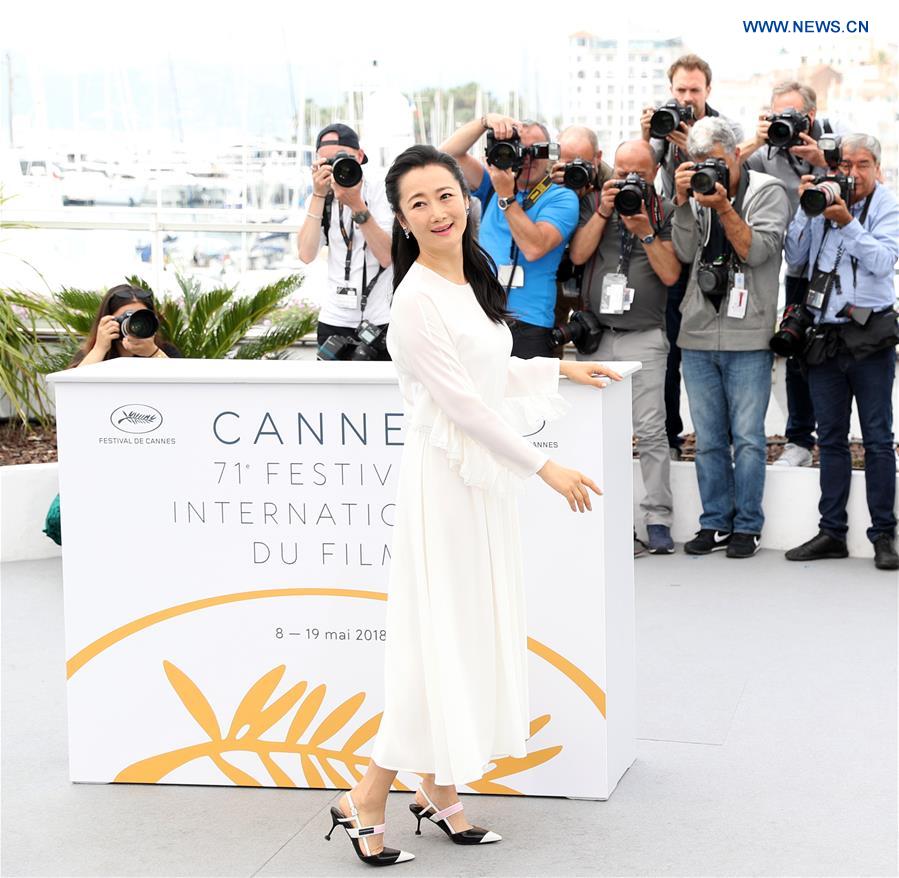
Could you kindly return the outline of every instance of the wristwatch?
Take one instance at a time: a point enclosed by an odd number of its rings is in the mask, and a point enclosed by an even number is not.
[[[642,244],[645,246],[650,244],[654,241],[656,237],[654,233],[650,233],[650,234],[640,239]]]
[[[371,214],[368,209],[364,209],[352,215],[352,221],[357,225],[361,225],[367,222],[371,218]]]
[[[505,211],[516,201],[515,196],[509,197],[503,197],[501,196],[497,198],[497,205],[501,211]]]

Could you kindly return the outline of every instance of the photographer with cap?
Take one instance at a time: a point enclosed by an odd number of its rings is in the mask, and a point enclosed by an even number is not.
[[[675,550],[671,535],[673,504],[670,482],[670,460],[665,425],[664,389],[668,344],[664,329],[668,286],[680,276],[681,266],[671,241],[672,202],[657,195],[653,185],[658,169],[654,151],[644,140],[624,142],[616,150],[613,178],[606,181],[598,191],[587,192],[581,197],[579,226],[569,246],[572,263],[584,266],[583,296],[603,329],[598,348],[589,355],[579,352],[578,359],[640,361],[643,367],[632,378],[632,415],[645,491],[640,504],[646,526],[650,553],[667,555]],[[643,545],[635,538],[635,555],[644,552]]]
[[[386,331],[389,319],[392,284],[391,253],[391,234],[393,219],[382,180],[370,181],[364,177],[362,167],[368,160],[353,129],[338,122],[323,128],[316,138],[316,158],[313,163],[313,190],[305,219],[298,236],[299,258],[307,264],[315,260],[322,245],[328,246],[328,290],[319,314],[318,339],[321,359],[389,359],[386,347]]]
[[[896,479],[893,444],[892,395],[898,338],[893,271],[899,254],[899,201],[880,181],[881,146],[877,139],[860,133],[842,137],[834,163],[837,168],[824,179],[804,174],[799,190],[800,206],[788,230],[784,255],[791,265],[807,265],[808,290],[804,303],[791,317],[801,321],[790,328],[806,335],[802,354],[817,423],[820,466],[819,534],[785,553],[788,560],[801,561],[847,557],[847,505],[852,471],[849,445],[850,415],[854,399],[863,436],[866,492],[871,524],[866,533],[874,548],[877,569],[899,570],[895,542],[896,520],[894,512]]]
[[[758,550],[764,518],[762,506],[766,467],[765,417],[771,390],[772,351],[768,348],[776,316],[783,238],[790,216],[789,201],[782,182],[771,176],[745,168],[731,127],[725,120],[709,117],[694,123],[686,147],[696,162],[682,162],[675,174],[676,194],[672,238],[679,260],[693,264],[682,308],[682,321],[678,341],[682,351],[683,371],[696,438],[696,469],[702,508],[698,535],[684,545],[688,554],[703,554],[726,549],[728,558],[747,558]]]
[[[694,53],[677,58],[668,69],[671,99],[661,108],[645,107],[641,117],[642,138],[652,144],[661,168],[655,183],[657,190],[662,197],[673,199],[675,191],[674,178],[676,169],[689,158],[686,151],[687,137],[691,127],[696,121],[709,117],[719,117],[719,113],[706,102],[711,91],[712,72],[708,63]],[[672,457],[679,458],[683,425],[680,413],[681,401],[681,354],[677,342],[680,325],[680,308],[686,289],[691,266],[685,265],[679,279],[669,289],[666,318],[666,330],[670,346],[666,376],[666,429]],[[728,120],[736,142],[742,141],[743,133],[739,124]]]
[[[497,114],[488,114],[461,127],[439,147],[459,162],[472,193],[483,205],[478,239],[497,267],[498,277],[508,296],[508,309],[515,319],[510,328],[513,338],[512,356],[524,358],[553,356],[552,332],[555,325],[556,275],[566,245],[577,224],[578,200],[574,191],[551,182],[550,169],[558,155],[545,126],[533,121],[519,121]],[[489,153],[485,164],[467,153],[485,132],[491,132],[488,137]]]
[[[785,184],[793,216],[799,205],[798,185],[803,175],[826,172],[827,163],[818,142],[822,136],[834,134],[834,129],[830,121],[817,116],[816,93],[811,87],[795,81],[783,81],[773,87],[769,112],[760,114],[756,135],[741,145],[741,153],[746,167],[775,176]],[[789,357],[786,362],[787,423],[785,431],[787,442],[779,459],[774,463],[778,466],[811,466],[815,435],[816,421],[807,381],[797,358]],[[804,301],[808,288],[805,265],[792,265],[787,261],[785,287],[786,306],[799,305]]]

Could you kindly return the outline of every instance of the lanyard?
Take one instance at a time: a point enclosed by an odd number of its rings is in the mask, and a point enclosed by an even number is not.
[[[549,188],[552,183],[550,175],[548,174],[526,194],[521,205],[523,210],[527,212]],[[510,247],[510,259],[513,264],[513,274],[518,259],[519,251],[513,235]]]
[[[834,281],[838,295],[842,295],[842,289],[838,270],[844,250],[842,239],[838,245],[834,263],[829,273],[834,276]],[[821,242],[819,246],[813,268],[813,273],[818,270],[818,266],[831,223],[825,219]],[[858,218],[860,225],[864,226],[873,196],[873,191],[866,199],[861,212]],[[857,288],[857,275],[858,259],[851,255],[850,260],[853,276],[853,289]]]
[[[346,248],[345,269],[345,282],[349,284],[350,278],[353,242],[355,230],[355,226],[351,219],[349,232],[347,232],[343,224],[344,212],[344,208],[341,204],[338,220],[339,229]],[[365,269],[365,246],[363,246],[363,273]],[[363,277],[363,286],[366,283]]]
[[[619,236],[619,259],[617,269],[618,274],[628,275],[631,257],[636,239],[636,235],[628,231],[618,217],[617,221]],[[647,206],[650,221],[654,234],[658,234],[663,222],[661,202],[655,191],[651,187],[649,201]]]

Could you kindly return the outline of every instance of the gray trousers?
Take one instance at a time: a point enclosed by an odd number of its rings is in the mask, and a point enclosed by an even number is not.
[[[577,354],[578,360],[617,361],[642,361],[642,369],[632,376],[632,416],[645,492],[640,504],[646,525],[659,524],[671,527],[673,518],[673,501],[670,483],[670,457],[665,422],[666,414],[664,393],[669,344],[662,327],[650,330],[622,332],[606,329],[597,352],[588,356]]]

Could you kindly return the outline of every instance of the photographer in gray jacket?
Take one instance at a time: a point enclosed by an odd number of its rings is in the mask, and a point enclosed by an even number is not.
[[[693,265],[681,311],[682,321],[678,342],[683,352],[683,371],[696,437],[696,468],[703,511],[697,536],[685,544],[685,552],[699,555],[726,548],[728,558],[751,557],[758,549],[764,519],[762,508],[766,460],[765,416],[770,394],[772,358],[769,342],[775,326],[783,238],[790,219],[789,201],[782,183],[774,177],[744,168],[731,126],[724,120],[709,117],[694,124],[686,146],[694,161],[681,163],[674,176],[676,188],[672,238],[678,258]]]

